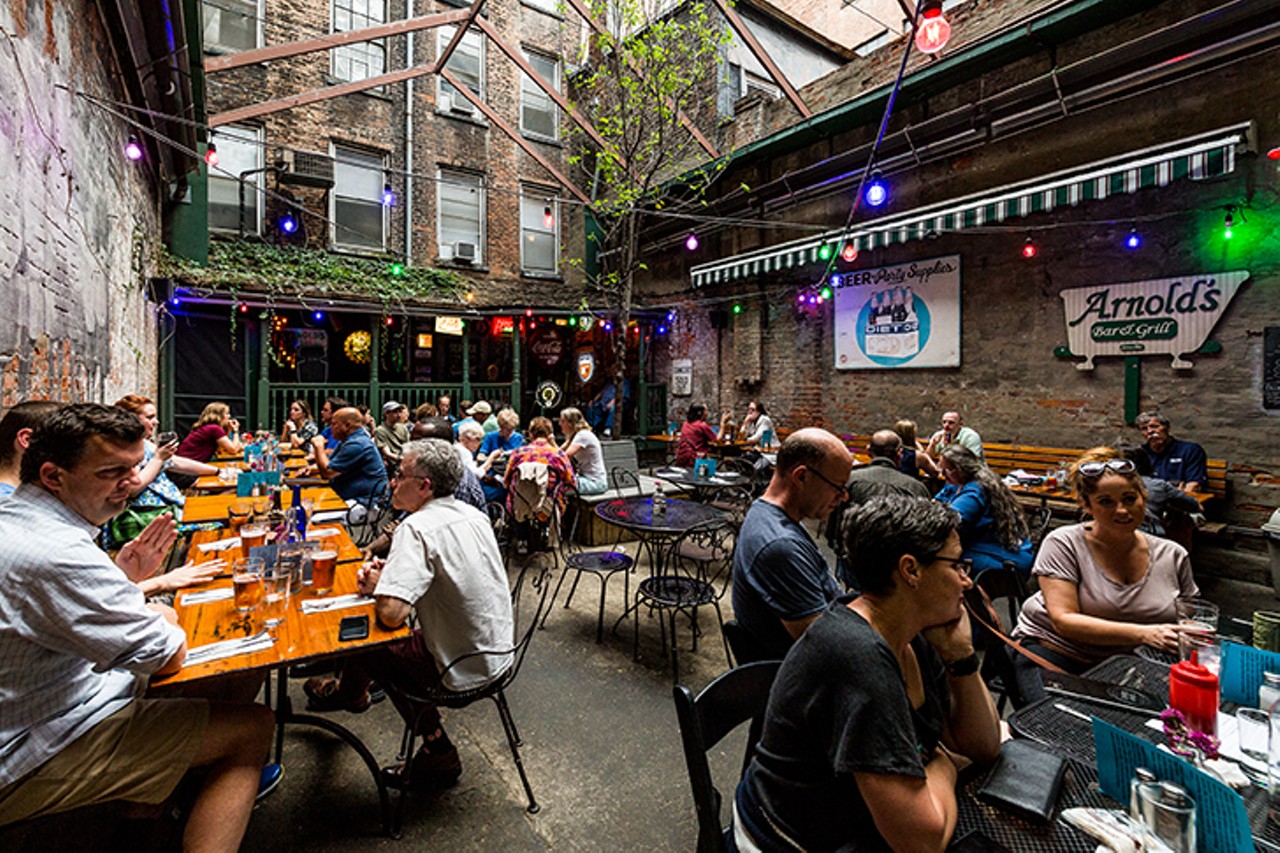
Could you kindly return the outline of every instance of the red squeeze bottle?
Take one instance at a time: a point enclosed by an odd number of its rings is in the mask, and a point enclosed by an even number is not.
[[[1169,684],[1169,705],[1184,715],[1191,729],[1212,735],[1216,734],[1216,727],[1219,698],[1219,680],[1217,675],[1199,664],[1186,661],[1182,661],[1171,665]]]

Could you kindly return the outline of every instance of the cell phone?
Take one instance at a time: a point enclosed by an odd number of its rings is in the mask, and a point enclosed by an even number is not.
[[[369,636],[369,619],[368,614],[343,617],[340,623],[338,637],[339,642],[344,642],[364,639]]]

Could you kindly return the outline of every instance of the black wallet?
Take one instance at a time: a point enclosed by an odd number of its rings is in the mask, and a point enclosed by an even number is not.
[[[1055,805],[1061,789],[1066,768],[1066,760],[1060,756],[1050,753],[1026,740],[1009,740],[1002,745],[1000,759],[990,772],[976,795],[980,801],[1014,813],[1033,822],[1048,823],[1052,818]]]

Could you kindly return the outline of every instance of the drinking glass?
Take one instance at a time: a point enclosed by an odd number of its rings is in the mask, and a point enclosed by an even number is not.
[[[164,431],[157,434],[156,439],[157,445],[161,447],[178,441],[177,433],[173,431]]]
[[[1196,853],[1196,804],[1184,787],[1168,782],[1142,782],[1137,787],[1140,813],[1144,824],[1150,832],[1165,843],[1176,853]]]
[[[1176,601],[1176,609],[1179,625],[1201,627],[1208,633],[1216,633],[1219,625],[1219,606],[1205,599],[1195,598],[1183,598]]]
[[[1280,612],[1257,610],[1253,615],[1253,641],[1254,647],[1268,651],[1280,651]]]
[[[296,594],[300,592],[303,586],[304,543],[300,541],[278,542],[277,555],[277,561],[283,569],[288,571],[290,578],[290,592]]]
[[[265,524],[258,523],[246,524],[241,527],[239,534],[241,542],[241,551],[243,556],[247,558],[251,556],[251,548],[260,547],[266,544],[267,528]]]
[[[334,548],[323,547],[312,552],[311,556],[312,568],[312,585],[316,595],[325,595],[333,589],[337,552]]]
[[[270,495],[254,497],[252,500],[253,509],[256,515],[263,516],[271,510],[272,504],[272,499]]]
[[[262,576],[264,561],[260,558],[240,558],[233,563],[234,600],[237,611],[247,613],[257,609],[263,597],[263,581]]]
[[[1236,712],[1238,738],[1241,753],[1259,769],[1265,768],[1268,760],[1270,725],[1270,716],[1268,712],[1253,708],[1239,708]]]
[[[241,529],[248,521],[252,512],[252,505],[244,501],[238,501],[231,504],[228,509],[228,520],[230,532],[234,535],[239,535]]]
[[[284,622],[287,614],[292,578],[291,566],[278,562],[272,565],[263,566],[264,609],[264,624],[269,628],[274,628]]]
[[[1181,660],[1196,663],[1204,667],[1216,675],[1220,673],[1221,648],[1215,634],[1184,633],[1179,636],[1179,651]]]

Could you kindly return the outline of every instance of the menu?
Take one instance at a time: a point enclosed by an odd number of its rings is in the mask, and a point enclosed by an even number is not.
[[[1263,672],[1280,672],[1280,653],[1266,651],[1236,643],[1224,642],[1220,665],[1220,687],[1222,700],[1248,707],[1256,707],[1258,703],[1258,691],[1263,682]]]

